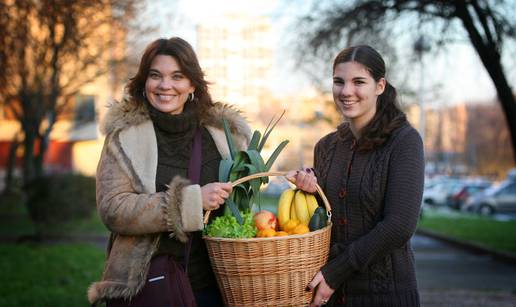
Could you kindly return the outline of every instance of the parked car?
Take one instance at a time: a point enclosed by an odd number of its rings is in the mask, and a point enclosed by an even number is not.
[[[512,168],[511,171],[510,169],[507,175],[507,179],[510,180],[516,181],[516,168]]]
[[[485,215],[490,215],[494,213],[501,213],[516,212],[516,180],[506,180],[496,186],[487,189],[482,193],[479,194],[466,203],[464,207],[464,211],[476,212]]]
[[[460,210],[466,203],[468,199],[481,192],[485,190],[491,186],[491,183],[487,181],[470,181],[463,184],[464,185],[459,185],[447,198],[447,205],[451,208],[456,210]]]
[[[436,206],[442,206],[446,205],[447,198],[454,190],[463,185],[463,181],[456,179],[444,179],[425,188],[423,194],[423,203],[427,205]]]

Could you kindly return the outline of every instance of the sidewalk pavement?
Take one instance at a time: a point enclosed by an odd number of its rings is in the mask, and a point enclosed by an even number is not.
[[[495,250],[487,246],[480,244],[471,242],[467,242],[462,240],[453,238],[439,233],[428,229],[418,229],[417,234],[427,237],[435,239],[442,242],[446,243],[464,250],[469,251],[475,254],[481,254],[488,255],[494,259],[516,265],[516,253],[504,252]]]
[[[412,239],[413,248],[415,252],[416,270],[421,297],[421,302],[423,307],[449,306],[453,307],[472,306],[486,307],[493,306],[516,306],[516,263],[499,261],[486,251],[478,251],[474,252],[463,244],[456,245],[452,241],[448,242],[438,240],[434,237],[424,236],[419,232]]]

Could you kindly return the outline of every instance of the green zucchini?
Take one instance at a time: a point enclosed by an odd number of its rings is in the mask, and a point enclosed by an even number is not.
[[[312,217],[309,222],[309,227],[310,231],[313,231],[324,228],[327,224],[327,218],[325,209],[322,207],[318,207],[315,211]]]

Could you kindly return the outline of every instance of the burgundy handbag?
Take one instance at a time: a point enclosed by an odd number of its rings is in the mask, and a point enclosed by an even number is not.
[[[185,248],[183,266],[173,259],[173,256],[167,255],[161,255],[154,257],[151,261],[145,285],[139,293],[129,301],[122,299],[112,299],[107,302],[107,307],[145,307],[149,306],[158,307],[197,307],[195,298],[187,273],[188,263],[191,249],[192,239],[190,235]],[[198,185],[200,182],[202,159],[202,143],[201,128],[198,128],[195,134],[192,149],[192,155],[189,163],[188,172],[188,176],[191,182]]]

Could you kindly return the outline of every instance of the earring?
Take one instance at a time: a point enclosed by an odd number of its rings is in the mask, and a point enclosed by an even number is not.
[[[195,98],[194,93],[195,92],[191,92],[189,95],[189,101],[193,102]]]
[[[146,96],[145,90],[143,90],[142,93],[144,98],[148,98]]]

